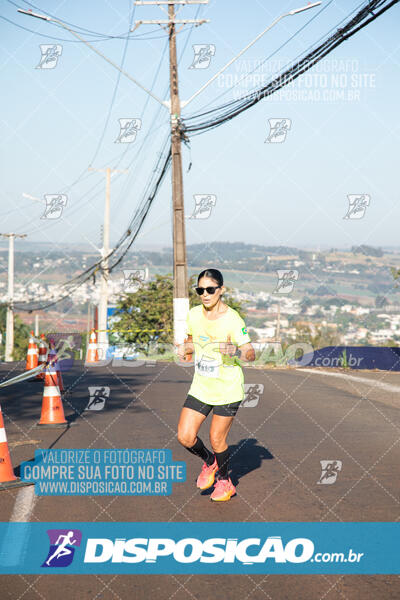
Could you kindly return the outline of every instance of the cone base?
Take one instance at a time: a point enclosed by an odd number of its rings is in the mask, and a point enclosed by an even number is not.
[[[50,424],[42,423],[36,423],[35,427],[46,428],[65,428],[69,426],[70,425],[67,420],[63,423],[48,423]]]
[[[34,485],[34,483],[30,482],[21,481],[18,477],[16,480],[5,482],[0,483],[0,491],[6,489],[10,489],[10,488],[26,486],[30,485]]]

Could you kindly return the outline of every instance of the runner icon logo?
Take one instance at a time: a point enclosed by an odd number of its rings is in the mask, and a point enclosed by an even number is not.
[[[274,293],[287,294],[292,292],[296,281],[298,280],[299,275],[297,270],[289,270],[277,270],[278,280]]]
[[[321,471],[322,470],[320,478],[317,484],[331,484],[335,483],[339,472],[342,470],[342,461],[338,460],[320,460],[321,467]]]
[[[67,567],[72,563],[74,556],[75,548],[80,546],[82,538],[82,533],[80,530],[56,529],[47,530],[50,542],[50,546],[48,554],[44,562],[41,566],[44,567]]]
[[[134,293],[138,291],[141,286],[145,281],[146,276],[145,271],[146,270],[140,269],[141,270],[123,269],[124,279],[123,285],[125,293]]]
[[[141,128],[142,123],[141,119],[135,118],[120,118],[119,121],[120,127],[120,131],[115,143],[131,143],[136,140],[137,133]]]
[[[207,219],[211,214],[212,209],[216,204],[216,195],[212,194],[194,194],[195,206],[192,215],[188,218],[193,219]]]
[[[270,130],[268,136],[264,143],[281,143],[285,141],[288,132],[291,128],[291,119],[286,118],[282,118],[276,119],[268,119]]]
[[[88,387],[90,398],[85,410],[98,411],[103,410],[105,406],[106,399],[108,399],[110,395],[110,388],[106,386],[98,386],[94,387]]]
[[[245,397],[242,403],[242,407],[257,407],[259,400],[261,394],[262,396],[264,389],[264,384],[244,384],[244,389]]]
[[[63,194],[45,194],[44,197],[46,204],[45,210],[41,218],[42,219],[55,220],[61,217],[63,210],[67,203],[67,195]]]
[[[367,208],[370,204],[370,194],[349,194],[347,196],[349,204],[348,210],[346,214],[342,219],[350,219],[354,220],[363,218],[365,214]]]
[[[39,64],[35,67],[38,69],[54,69],[57,65],[59,56],[62,54],[62,45],[58,44],[40,44],[41,57]]]
[[[189,68],[190,69],[207,69],[210,65],[211,59],[215,54],[216,50],[216,46],[213,44],[193,44],[194,56],[193,61]]]

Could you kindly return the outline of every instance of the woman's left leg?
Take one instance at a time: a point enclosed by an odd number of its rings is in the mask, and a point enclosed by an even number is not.
[[[234,418],[233,416],[222,416],[214,413],[212,418],[210,430],[210,441],[217,460],[219,479],[228,479],[229,451],[227,441],[227,437]]]

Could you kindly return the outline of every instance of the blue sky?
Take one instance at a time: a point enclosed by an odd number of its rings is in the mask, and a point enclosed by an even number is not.
[[[271,245],[341,247],[359,244],[398,245],[399,194],[396,175],[399,137],[398,107],[400,47],[396,25],[400,9],[398,5],[342,45],[294,85],[264,101],[218,129],[192,139],[191,150],[184,149],[184,181],[186,214],[192,214],[195,194],[215,194],[216,204],[207,220],[187,219],[187,242],[240,241]],[[0,58],[3,95],[0,121],[2,150],[1,230],[28,233],[30,240],[55,243],[100,243],[105,184],[104,174],[87,172],[88,165],[129,169],[129,173],[113,176],[111,196],[111,243],[118,241],[131,218],[168,131],[169,112],[146,94],[69,33],[53,25],[17,13],[17,6],[29,8],[28,1],[2,2]],[[278,15],[303,5],[303,1],[253,0],[249,2],[211,0],[207,7],[184,7],[182,16],[208,18],[210,22],[192,30],[188,26],[178,35],[178,47],[181,100],[187,99]],[[325,1],[320,8],[283,19],[182,112],[187,116],[232,99],[234,95],[258,87],[262,76],[265,82],[284,65],[312,45],[361,4],[352,0]],[[98,50],[123,67],[133,76],[163,99],[168,89],[168,57],[165,33],[153,25],[142,25],[133,40],[118,39],[92,42]],[[133,15],[133,3],[123,0],[61,1],[37,0],[36,12],[45,11],[79,27],[111,35],[126,34],[130,20],[163,18],[159,7],[137,6]],[[168,174],[139,238],[139,246],[171,244],[171,189]],[[60,220],[41,219],[44,204],[21,196],[25,193],[42,200],[45,194],[67,193],[67,203]],[[371,202],[362,220],[343,220],[348,208],[347,194],[368,194]],[[141,118],[142,124],[134,143],[116,144],[121,118]],[[208,69],[189,69],[193,59],[193,44],[214,44],[216,49]],[[59,44],[63,47],[55,69],[39,69],[40,44]],[[265,143],[269,130],[268,119],[290,119],[290,128],[283,143]],[[248,73],[248,77],[232,89],[232,84]],[[317,16],[299,34],[293,35],[313,17]],[[277,49],[294,35],[282,49]]]

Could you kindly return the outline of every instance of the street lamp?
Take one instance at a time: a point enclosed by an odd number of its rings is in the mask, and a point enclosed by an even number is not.
[[[321,0],[313,3],[309,3],[302,7],[295,9],[283,14],[278,17],[263,31],[251,42],[247,45],[221,69],[194,94],[188,100],[181,103],[181,107],[184,108],[216,79],[221,74],[230,66],[263,36],[276,25],[279,21],[288,16],[292,16],[301,12],[308,10],[317,6],[321,4]]]

